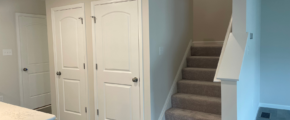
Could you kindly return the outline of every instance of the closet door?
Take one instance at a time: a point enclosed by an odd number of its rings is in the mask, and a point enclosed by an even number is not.
[[[98,68],[96,72],[97,89],[99,114],[100,120],[140,120],[140,99],[139,90],[140,86],[139,73],[139,66],[138,21],[138,17],[137,0],[111,0],[109,1],[97,1],[92,3],[92,13],[95,18],[95,24],[93,33],[95,37],[94,51],[96,58],[96,63],[98,64]]]
[[[56,76],[57,87],[58,101],[59,107],[58,105],[60,116],[59,114],[58,119],[65,120],[86,120],[87,95],[86,73],[85,67],[86,59],[85,29],[84,18],[84,4],[78,4],[76,5],[66,6],[58,8],[54,8],[52,14],[53,19],[54,35],[55,58]]]
[[[46,17],[41,15],[21,14],[16,14],[17,20],[17,29],[18,33],[19,47],[21,64],[21,71],[23,98],[23,106],[28,108],[33,109],[45,106],[51,104],[50,84],[49,69],[49,62],[47,32]]]

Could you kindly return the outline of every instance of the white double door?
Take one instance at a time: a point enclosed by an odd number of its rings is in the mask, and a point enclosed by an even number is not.
[[[63,6],[65,7],[53,8],[52,11],[53,31],[54,39],[55,69],[57,88],[57,101],[58,111],[59,115],[56,117],[60,120],[86,120],[87,116],[87,92],[86,69],[86,50],[85,31],[84,8],[84,4],[75,4],[77,5]]]
[[[50,84],[49,69],[49,62],[47,32],[46,17],[41,15],[21,14],[16,14],[19,49],[20,59],[20,65],[22,84],[21,83],[22,89],[22,106],[28,108],[33,109],[47,105],[51,104]]]
[[[94,39],[94,45],[95,61],[98,67],[96,73],[97,100],[99,112],[99,120],[140,120],[140,92],[139,53],[138,20],[138,4],[136,0],[103,0],[101,1],[92,2],[92,16],[95,17],[93,29]]]

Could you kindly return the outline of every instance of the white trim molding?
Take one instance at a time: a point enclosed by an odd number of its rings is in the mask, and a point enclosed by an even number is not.
[[[259,107],[271,108],[278,109],[286,110],[290,110],[290,106],[284,105],[273,104],[265,103],[261,103],[260,102]]]
[[[158,120],[165,120],[165,114],[166,110],[167,110],[172,107],[171,100],[172,95],[176,93],[177,91],[177,85],[176,85],[179,79],[180,81],[182,77],[182,69],[186,67],[186,60],[187,58],[190,54],[190,49],[192,45],[192,40],[191,40],[188,45],[185,53],[183,57],[180,65],[177,71],[177,73],[174,79],[174,82],[173,82],[169,92],[167,96],[166,100],[164,104],[161,112],[159,116]]]

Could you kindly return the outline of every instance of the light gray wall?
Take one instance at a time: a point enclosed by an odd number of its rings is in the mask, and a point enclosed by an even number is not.
[[[193,0],[193,40],[196,41],[224,41],[226,33],[228,27],[232,12],[232,0]]]
[[[262,0],[262,13],[261,30],[262,28],[261,35],[261,103],[269,104],[278,105],[283,108],[288,107],[286,108],[290,109],[290,97],[289,93],[290,89],[290,45],[290,14],[289,16],[290,6],[289,8],[290,0],[280,0],[276,1],[270,0]]]
[[[192,0],[181,0],[183,1],[175,0],[149,0],[149,12],[150,34],[150,70],[151,78],[150,76],[151,94],[151,113],[152,115],[151,120],[157,120],[159,116],[165,102],[167,96],[171,87],[179,66],[181,62],[182,58],[185,53],[186,48],[189,42],[192,38],[192,4],[193,6]],[[159,47],[163,48],[163,53],[159,54]]]
[[[249,36],[247,39],[246,48],[244,53],[244,57],[239,81],[237,83],[237,91],[238,97],[237,95],[238,111],[238,120],[255,120],[258,111],[260,100],[260,33],[261,29],[260,25],[261,17],[260,18],[261,12],[261,0],[247,0],[246,21],[246,29],[249,34]],[[250,39],[250,33],[253,33],[253,39]]]
[[[0,54],[0,96],[4,95],[4,102],[5,102],[16,105],[20,105],[20,98],[19,79],[18,56],[17,40],[16,31],[16,22],[15,13],[21,13],[41,15],[45,15],[45,2],[41,0],[0,0]],[[2,50],[5,49],[12,49],[13,55],[11,56],[3,56],[2,54]]]

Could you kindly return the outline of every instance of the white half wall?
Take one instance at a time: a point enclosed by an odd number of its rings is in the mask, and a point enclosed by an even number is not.
[[[221,64],[220,70],[217,76],[218,79],[221,79],[222,83],[222,120],[255,120],[260,101],[260,36],[259,38],[260,30],[259,18],[260,12],[260,0],[233,0],[233,31],[225,49],[224,55],[222,59]],[[255,34],[253,38],[250,37],[251,34]],[[230,104],[233,107],[229,107]]]
[[[222,79],[221,84],[222,90],[221,88],[222,94],[222,120],[237,120],[237,102],[237,81],[231,81],[223,80]]]

